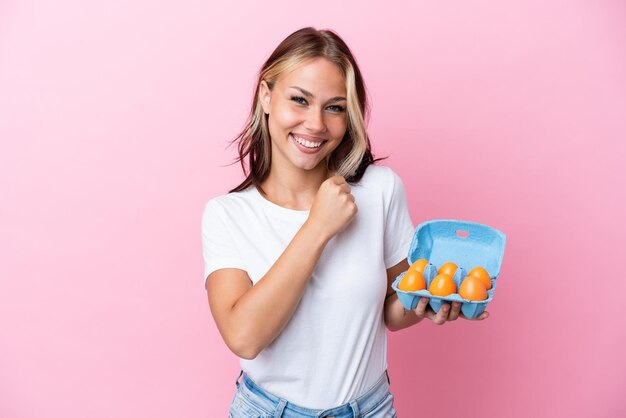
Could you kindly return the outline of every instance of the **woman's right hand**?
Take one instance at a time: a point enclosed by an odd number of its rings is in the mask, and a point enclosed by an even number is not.
[[[354,218],[357,212],[357,208],[354,197],[351,193],[351,189],[344,177],[336,175],[324,181],[319,188],[311,208],[307,222],[315,227],[319,231],[323,233],[327,240],[329,240],[344,229]]]

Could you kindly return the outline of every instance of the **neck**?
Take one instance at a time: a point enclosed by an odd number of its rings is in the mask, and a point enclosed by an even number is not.
[[[279,205],[290,209],[299,210],[309,210],[312,205],[316,194],[320,186],[326,179],[332,175],[324,165],[320,163],[320,166],[310,171],[298,170],[278,170],[272,169],[266,180],[261,185],[267,199]]]

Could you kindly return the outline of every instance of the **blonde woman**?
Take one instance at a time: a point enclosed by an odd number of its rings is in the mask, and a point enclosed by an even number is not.
[[[304,28],[288,36],[274,51],[260,71],[248,123],[236,140],[246,180],[227,194],[207,201],[202,220],[203,253],[205,264],[205,286],[212,315],[227,346],[240,358],[241,367],[229,417],[396,417],[386,369],[386,329],[400,330],[427,318],[438,324],[458,318],[460,306],[444,306],[437,315],[428,308],[424,297],[414,311],[405,311],[391,287],[394,278],[409,267],[406,258],[414,230],[409,214],[402,181],[389,167],[375,165],[365,125],[367,106],[365,87],[357,63],[344,41],[332,31]]]

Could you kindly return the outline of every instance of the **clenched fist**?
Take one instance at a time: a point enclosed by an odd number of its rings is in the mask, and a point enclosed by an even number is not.
[[[311,208],[307,222],[314,226],[329,240],[344,229],[354,218],[357,212],[357,208],[354,197],[351,193],[351,189],[344,177],[336,175],[329,178],[323,182],[318,190]]]

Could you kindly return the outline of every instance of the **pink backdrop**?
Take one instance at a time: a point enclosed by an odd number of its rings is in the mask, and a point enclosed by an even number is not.
[[[227,142],[240,130],[248,110],[255,72],[279,41],[294,30],[307,25],[334,28],[349,42],[361,65],[374,104],[370,128],[376,156],[391,155],[385,162],[404,178],[414,224],[437,218],[455,218],[487,223],[507,233],[508,244],[490,319],[479,324],[460,320],[440,327],[427,323],[389,335],[389,368],[400,417],[615,417],[626,414],[623,392],[626,382],[623,262],[624,258],[626,151],[626,6],[623,1],[409,1],[369,7],[360,2],[252,2],[227,6],[221,2],[117,0],[103,2],[6,0],[0,4],[0,232],[0,416],[8,418],[225,417],[238,373],[238,360],[225,347],[210,316],[202,279],[200,219],[205,201],[237,184],[241,177]]]

